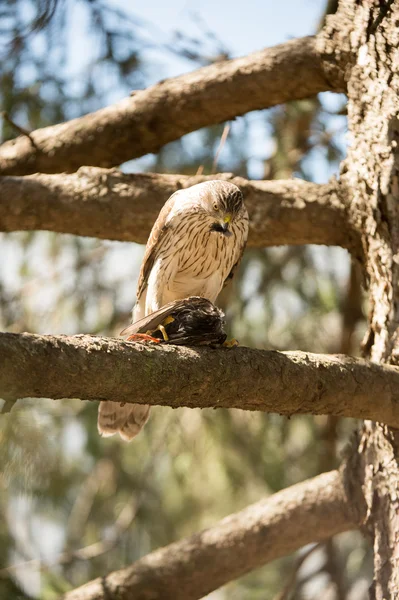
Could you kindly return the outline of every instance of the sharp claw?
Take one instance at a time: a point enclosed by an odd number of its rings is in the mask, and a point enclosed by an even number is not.
[[[162,324],[165,327],[169,324],[175,321],[175,319],[170,315],[166,317]]]
[[[239,343],[235,338],[230,339],[232,340],[227,340],[223,343],[223,347],[230,348],[236,347],[240,344]]]

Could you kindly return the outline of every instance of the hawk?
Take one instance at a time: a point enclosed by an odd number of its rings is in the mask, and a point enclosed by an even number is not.
[[[232,277],[244,251],[248,235],[248,215],[240,189],[230,181],[214,180],[201,183],[174,193],[164,205],[150,233],[141,267],[137,290],[137,300],[133,313],[133,324],[171,302],[191,296],[200,296],[214,303],[226,281]],[[124,440],[129,441],[138,434],[149,418],[150,405],[132,404],[121,405],[111,401],[102,401],[99,408],[98,429],[103,436],[110,436],[118,433]]]

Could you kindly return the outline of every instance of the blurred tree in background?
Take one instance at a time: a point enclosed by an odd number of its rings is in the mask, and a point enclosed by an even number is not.
[[[100,439],[96,427],[96,405],[79,401],[58,403],[44,400],[40,403],[20,402],[8,416],[0,418],[0,599],[38,598],[48,600],[105,572],[127,565],[153,549],[198,530],[264,496],[336,466],[354,424],[331,418],[298,416],[292,420],[262,413],[158,408],[140,436],[129,446],[116,439]],[[156,41],[155,24],[144,22],[117,8],[111,1],[8,0],[0,6],[0,105],[5,112],[1,132],[2,142],[19,134],[13,123],[29,130],[70,119],[110,103],[117,88],[120,97],[146,84],[148,70],[157,70],[157,64],[143,63],[142,50],[152,44],[164,58],[176,53],[186,59],[190,69],[228,57],[231,51],[205,27],[197,40],[177,31],[162,48]],[[129,320],[143,247],[127,244],[39,232],[0,234],[0,328],[5,331],[72,334],[86,332],[116,337]],[[356,352],[364,328],[359,276],[344,249],[320,247],[284,247],[246,252],[238,278],[221,298],[231,332],[242,344],[263,348],[311,350],[315,352]],[[225,171],[248,177],[251,173],[253,136],[264,136],[263,177],[271,179],[301,177],[310,181],[335,172],[341,159],[345,117],[340,102],[322,97],[297,102],[240,118],[232,124],[207,128],[164,147],[158,155],[122,166],[125,170],[140,169],[191,174]],[[294,598],[326,598],[363,600],[371,575],[370,558],[357,533],[349,533],[316,548],[298,572]],[[296,557],[279,560],[208,596],[217,599],[270,599],[279,594]],[[85,52],[84,70],[72,57],[74,52]],[[76,22],[84,23],[84,39],[75,39]]]

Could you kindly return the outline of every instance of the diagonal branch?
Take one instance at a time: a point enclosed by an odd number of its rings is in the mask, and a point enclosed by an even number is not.
[[[336,245],[355,250],[358,244],[347,224],[346,207],[339,197],[339,184],[334,180],[324,186],[299,180],[277,181],[250,181],[227,173],[210,176],[195,176],[152,174],[124,174],[117,170],[84,167],[74,174],[40,174],[24,177],[0,177],[0,231],[32,230],[43,229],[59,232],[111,239],[144,243],[161,207],[169,196],[177,189],[190,186],[208,179],[230,179],[242,189],[251,219],[250,245],[257,246],[312,244]]]
[[[22,175],[37,172],[71,172],[83,165],[110,167],[149,153],[157,152],[165,144],[203,127],[229,120],[253,110],[264,109],[288,101],[313,96],[322,91],[345,91],[344,80],[330,79],[324,70],[331,67],[324,64],[324,55],[318,51],[315,37],[304,37],[254,53],[242,58],[220,62],[181,76],[163,81],[113,105],[69,122],[36,130],[30,134],[36,146],[24,135],[0,146],[0,173]]]
[[[338,533],[357,527],[350,517],[340,472],[332,471],[286,489],[241,511],[227,517],[211,528],[151,553],[129,567],[95,580],[66,594],[62,600],[141,600],[150,599],[196,600],[234,579],[243,575],[254,569],[293,552],[308,543],[320,541]]]
[[[399,428],[399,368],[375,364],[342,355],[321,355],[299,352],[281,352],[257,350],[244,347],[229,349],[194,348],[125,342],[114,339],[80,335],[71,337],[0,333],[0,397],[11,402],[22,397],[77,398],[92,400],[111,400],[155,405],[197,407],[237,408],[279,413],[285,415],[310,413],[374,419]]]

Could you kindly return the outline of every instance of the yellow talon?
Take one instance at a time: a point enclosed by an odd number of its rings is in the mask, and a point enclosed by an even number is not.
[[[171,316],[169,314],[168,318],[167,316],[163,322],[163,326],[166,326],[171,323],[175,321],[175,319]]]
[[[165,329],[164,325],[160,324],[157,328],[157,330],[161,331],[164,341],[169,341],[169,338]]]
[[[232,340],[226,340],[223,344],[224,347],[229,348],[237,347],[239,344],[239,342],[234,338],[230,339]]]

